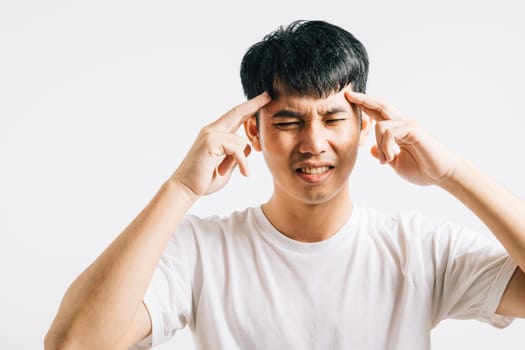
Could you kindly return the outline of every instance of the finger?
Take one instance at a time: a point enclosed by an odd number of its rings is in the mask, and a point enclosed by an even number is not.
[[[216,172],[217,175],[228,178],[226,180],[228,181],[236,167],[241,164],[236,161],[234,156],[229,155],[224,157],[221,163],[217,165]],[[243,168],[239,167],[241,172],[244,176],[249,176],[248,168],[246,163]],[[244,153],[246,157],[251,153],[251,148],[247,143]]]
[[[233,108],[217,120],[210,125],[218,130],[234,132],[248,119],[256,113],[259,109],[263,107],[271,101],[271,99],[268,93],[265,92]]]
[[[383,115],[379,112],[371,109],[369,109],[363,106],[358,106],[359,109],[367,115],[373,120],[377,122],[380,122],[388,120],[389,119],[385,119]]]
[[[396,157],[399,152],[399,146],[396,144],[394,135],[393,134],[392,129],[388,129],[383,136],[383,140],[381,147],[382,152],[384,156],[384,161],[388,163],[392,161]]]
[[[234,168],[237,165],[232,156],[228,155],[223,157],[217,165],[216,168],[216,173],[221,176],[224,176],[230,173]]]
[[[384,132],[381,128],[379,123],[376,123],[375,128],[376,148],[377,157],[382,165],[385,161],[385,156],[382,150],[383,138]]]
[[[393,160],[399,153],[399,149],[398,142],[402,141],[402,138],[406,135],[402,133],[408,130],[402,127],[409,125],[406,121],[396,120],[390,120],[377,123],[375,128],[376,140],[378,147],[380,155],[380,160],[383,162],[389,162]]]
[[[245,176],[249,176],[249,171],[246,157],[250,152],[251,146],[247,145],[244,152],[235,152],[230,155],[226,156],[217,167],[217,173],[221,176],[228,174],[238,165],[240,170],[241,174]]]
[[[392,106],[379,99],[365,94],[352,91],[348,88],[345,92],[345,97],[349,103],[353,103],[357,105],[364,110],[364,112],[368,115],[373,119],[377,121],[389,120],[398,119],[403,120],[407,119],[405,116]]]
[[[375,126],[375,134],[377,147],[378,159],[383,163],[392,161],[399,153],[399,148],[398,143],[402,142],[411,125],[407,121],[397,120],[388,120],[386,121],[378,122]]]
[[[220,146],[220,152],[226,156],[221,160],[217,166],[217,173],[222,176],[227,173],[236,165],[238,165],[241,172],[244,176],[248,176],[249,172],[246,158],[251,153],[251,148],[245,139],[233,134],[225,133],[221,135],[224,140]]]

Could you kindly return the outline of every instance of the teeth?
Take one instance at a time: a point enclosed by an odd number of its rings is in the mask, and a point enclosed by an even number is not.
[[[300,171],[307,174],[318,174],[323,173],[329,170],[329,167],[327,166],[324,166],[320,167],[308,167],[300,168]]]

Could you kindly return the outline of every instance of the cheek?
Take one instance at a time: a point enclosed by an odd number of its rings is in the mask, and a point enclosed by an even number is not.
[[[360,134],[359,129],[353,126],[351,127],[341,128],[333,132],[330,138],[332,139],[334,144],[338,145],[338,147],[348,148],[357,146],[359,144]]]
[[[259,131],[259,141],[261,145],[262,150],[267,152],[276,153],[281,153],[288,148],[292,141],[291,135],[276,129],[270,125],[266,124],[261,124]]]

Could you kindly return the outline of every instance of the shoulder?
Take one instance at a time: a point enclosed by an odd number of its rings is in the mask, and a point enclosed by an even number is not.
[[[249,207],[248,208],[230,213],[229,215],[222,216],[214,215],[201,217],[197,215],[191,214],[186,215],[177,228],[175,236],[177,236],[184,240],[195,240],[201,243],[206,243],[222,241],[237,236],[245,235],[255,230],[255,219],[257,208]]]
[[[213,215],[204,217],[191,214],[186,215],[179,226],[179,228],[190,228],[196,232],[223,231],[238,228],[249,225],[253,220],[257,208],[249,207],[245,209],[233,212],[228,215],[223,216]]]
[[[185,256],[191,261],[196,261],[203,254],[210,254],[213,252],[224,253],[228,247],[235,246],[245,246],[246,237],[255,236],[251,233],[255,230],[252,218],[255,214],[256,208],[249,207],[241,211],[235,211],[228,215],[222,216],[214,215],[202,217],[194,214],[187,214],[181,221],[174,232],[166,248],[165,253],[169,256]]]
[[[435,240],[446,241],[453,239],[472,239],[480,235],[463,225],[453,221],[440,219],[422,212],[415,210],[400,210],[392,212],[385,212],[369,207],[361,207],[361,225],[366,227],[369,232],[373,232],[399,240],[418,242],[426,242]]]

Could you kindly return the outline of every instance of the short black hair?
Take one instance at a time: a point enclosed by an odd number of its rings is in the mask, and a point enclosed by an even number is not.
[[[368,55],[364,46],[349,32],[342,28],[324,21],[312,21],[298,20],[285,27],[281,27],[267,35],[259,42],[250,47],[243,57],[240,72],[242,85],[246,97],[250,99],[266,91],[275,99],[280,92],[302,95],[310,95],[320,97],[325,97],[342,89],[350,83],[354,91],[365,92],[369,66]]]

